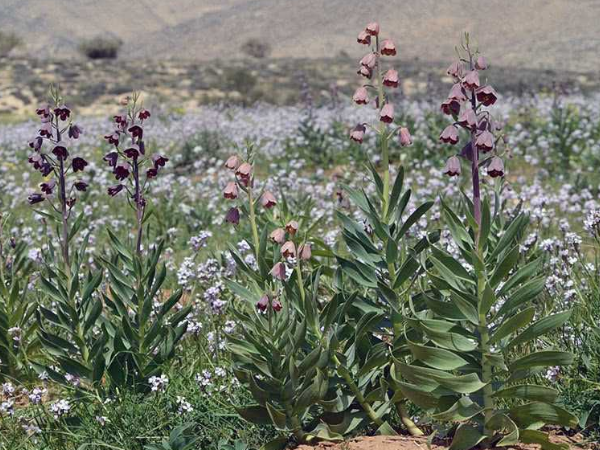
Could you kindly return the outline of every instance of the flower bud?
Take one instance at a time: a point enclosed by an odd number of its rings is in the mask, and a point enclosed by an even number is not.
[[[483,152],[488,152],[492,150],[494,146],[494,136],[490,131],[484,130],[477,134],[477,137],[475,143],[476,147]]]
[[[240,216],[240,214],[238,209],[239,208],[233,207],[228,210],[228,211],[225,218],[226,222],[236,225],[239,224]]]
[[[358,74],[368,79],[371,79],[372,77],[372,70],[366,67],[362,66],[361,66],[357,73]]]
[[[265,312],[269,306],[270,301],[268,295],[264,294],[261,298],[257,303],[256,305],[257,309],[261,311],[261,312]]]
[[[380,112],[380,121],[381,121],[388,124],[393,122],[394,120],[394,108],[392,104],[388,103],[386,103],[383,107]]]
[[[447,143],[454,145],[459,141],[459,134],[457,128],[453,125],[449,125],[444,129],[440,135],[440,139],[442,142]]]
[[[457,78],[463,77],[462,76],[463,71],[462,67],[462,64],[458,61],[454,61],[448,68],[446,73],[450,76]]]
[[[225,188],[223,192],[224,198],[229,199],[236,199],[238,196],[238,191],[237,184],[234,182],[229,182]]]
[[[357,41],[360,44],[366,45],[370,45],[371,43],[371,35],[369,35],[366,31],[362,31],[358,34]]]
[[[457,156],[453,156],[447,160],[443,173],[451,177],[460,175],[461,171],[461,166],[459,158]]]
[[[44,201],[45,197],[42,194],[38,193],[34,193],[30,195],[29,195],[27,200],[30,205],[36,204],[41,202]]]
[[[362,124],[357,124],[351,132],[350,135],[350,139],[360,144],[363,142],[365,131],[366,131],[366,127]]]
[[[380,28],[378,23],[376,22],[372,22],[367,25],[365,30],[367,34],[371,35],[372,36],[378,36],[379,34]]]
[[[394,56],[398,53],[397,52],[395,45],[391,40],[387,39],[382,42],[381,49],[381,54],[387,56]]]
[[[274,207],[277,203],[275,196],[269,191],[265,191],[262,196],[261,201],[262,206],[267,209]]]
[[[487,171],[488,175],[494,178],[503,176],[504,174],[504,165],[502,159],[496,156],[494,157],[493,157],[487,169]]]
[[[371,70],[376,66],[377,62],[377,58],[376,54],[371,52],[371,53],[366,54],[360,61],[360,65],[367,68]]]
[[[399,84],[399,80],[398,73],[397,71],[393,69],[389,69],[383,76],[383,85],[387,86],[388,87],[397,88]]]
[[[145,109],[141,109],[138,114],[138,118],[142,121],[147,120],[151,115],[150,111],[149,111]]]
[[[487,63],[486,59],[482,56],[479,56],[476,61],[475,64],[475,68],[478,70],[486,70],[488,66]]]
[[[404,147],[412,145],[412,137],[407,127],[401,127],[399,131],[399,138],[400,144],[403,148]]]
[[[231,155],[227,160],[225,164],[226,169],[235,170],[239,167],[240,163],[238,156],[234,155]]]
[[[271,306],[272,306],[272,309],[276,312],[278,312],[282,310],[282,305],[280,301],[276,299],[274,299]]]
[[[311,244],[309,243],[304,243],[306,244],[301,244],[298,249],[298,252],[300,259],[306,261],[311,259],[312,253],[311,248]]]
[[[472,90],[478,89],[480,86],[479,74],[476,70],[472,70],[467,73],[463,79],[462,83],[465,88],[465,89]]]
[[[299,226],[297,221],[293,220],[287,223],[285,227],[286,231],[291,235],[295,235],[298,230]]]
[[[295,245],[293,241],[286,241],[281,248],[281,253],[284,258],[295,258],[296,256],[296,250]]]
[[[278,228],[271,232],[270,236],[271,240],[280,245],[284,243],[285,241],[285,230],[281,228]]]
[[[285,265],[281,262],[277,262],[273,267],[270,272],[270,273],[273,277],[273,278],[281,280],[286,280],[286,270]]]
[[[357,104],[366,104],[369,102],[368,93],[367,89],[364,87],[359,87],[355,92],[353,96],[353,101]]]

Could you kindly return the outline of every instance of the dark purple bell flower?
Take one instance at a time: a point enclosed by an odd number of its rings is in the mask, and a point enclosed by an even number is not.
[[[108,194],[113,197],[117,195],[119,193],[124,189],[124,185],[120,184],[112,186],[111,185],[108,189]]]
[[[137,125],[134,125],[128,129],[134,139],[135,138],[142,139],[143,137],[143,129],[141,126]]]
[[[240,217],[240,213],[237,207],[231,207],[227,213],[225,218],[226,222],[236,225],[239,224]]]
[[[108,162],[109,166],[114,167],[116,166],[118,158],[118,153],[116,152],[108,152],[103,158],[104,161]]]
[[[49,175],[53,170],[53,168],[51,164],[46,161],[45,160],[39,169],[40,173],[45,177]]]
[[[159,154],[156,154],[152,156],[152,160],[155,168],[157,169],[161,167],[164,167],[167,161],[168,163],[169,159]]]
[[[60,120],[64,121],[68,119],[71,113],[70,109],[68,107],[64,106],[62,108],[58,107],[54,109],[54,113]]]
[[[51,195],[56,185],[56,181],[53,179],[46,182],[40,184],[41,191],[47,195]]]
[[[151,115],[150,111],[146,110],[147,109],[142,109],[138,114],[138,118],[142,121],[147,119],[152,116]]]
[[[40,136],[38,136],[31,141],[29,143],[30,148],[35,149],[33,150],[38,151],[41,149],[43,142],[43,138]]]
[[[151,179],[156,177],[158,173],[158,170],[155,168],[151,168],[147,170],[146,174],[147,178]]]
[[[88,185],[86,182],[79,180],[74,183],[74,186],[77,191],[84,192],[87,190]]]
[[[68,132],[68,136],[73,139],[78,139],[81,134],[82,134],[82,130],[79,126],[74,124],[70,126]]]
[[[131,167],[128,163],[124,162],[116,165],[114,169],[114,173],[117,180],[121,181],[128,177],[130,174]]]
[[[140,154],[139,146],[136,144],[131,144],[124,152],[125,156],[132,159],[136,159]]]
[[[119,145],[119,132],[114,132],[113,134],[107,135],[104,136],[105,139],[109,144],[117,146]]]
[[[38,193],[34,193],[30,195],[29,195],[27,200],[30,205],[36,204],[44,201],[45,197],[42,194]]]
[[[56,145],[52,151],[52,153],[60,160],[64,160],[69,157],[68,156],[69,154],[66,148],[67,147],[65,147],[61,145]]]
[[[72,163],[72,167],[74,172],[83,171],[88,164],[86,160],[80,157],[74,157]]]

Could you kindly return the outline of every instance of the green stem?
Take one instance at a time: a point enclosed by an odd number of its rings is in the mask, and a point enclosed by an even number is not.
[[[492,368],[489,359],[490,353],[489,336],[489,332],[487,320],[487,316],[485,312],[479,312],[479,328],[481,339],[481,355],[482,377],[482,382],[486,384],[483,389],[483,400],[485,411],[485,422],[486,424],[493,415],[494,405],[492,382]],[[483,272],[478,269],[477,277],[478,281],[477,288],[478,305],[483,301],[483,294],[485,287],[485,280]],[[484,434],[489,438],[493,437],[494,431],[487,428],[484,424]],[[479,257],[481,257],[481,251],[478,249]]]
[[[336,354],[333,354],[332,358],[337,370],[343,377],[358,401],[361,406],[372,422],[379,427],[383,425],[383,420],[377,416],[371,405],[367,402],[364,396],[356,384],[347,368],[343,366]]]
[[[406,409],[403,401],[399,401],[401,402],[396,403],[396,407],[399,414],[402,422],[412,436],[423,436],[424,432],[411,420]]]
[[[389,170],[389,162],[388,139],[385,123],[381,122],[379,128],[379,136],[382,155],[382,160],[384,172],[383,187],[383,201],[382,205],[383,209],[383,218],[387,219],[389,204],[390,177]],[[376,40],[377,66],[377,79],[378,101],[379,111],[385,105],[385,95],[382,80],[382,74],[380,60],[381,59],[379,38],[377,35]]]
[[[250,221],[252,230],[253,238],[255,249],[255,253],[257,264],[259,259],[259,254],[260,242],[259,238],[255,212],[254,203],[252,192],[252,188],[251,185],[253,181],[251,180],[248,186],[247,194],[248,192],[249,209]]]

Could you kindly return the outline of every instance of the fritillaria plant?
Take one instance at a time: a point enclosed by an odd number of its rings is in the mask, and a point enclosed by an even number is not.
[[[386,95],[386,89],[397,89],[400,83],[398,72],[393,67],[385,70],[383,62],[384,57],[396,56],[397,52],[395,44],[389,39],[380,40],[380,28],[378,23],[373,22],[367,25],[364,30],[360,32],[357,38],[358,43],[369,47],[369,51],[360,61],[360,66],[357,73],[368,80],[365,84],[357,89],[353,96],[353,101],[359,105],[367,105],[373,102],[378,112],[378,124],[358,123],[350,133],[350,138],[361,145],[368,127],[377,133],[384,173],[383,174],[382,216],[387,219],[389,214],[390,190],[390,177],[389,144],[390,140],[395,137],[399,138],[400,145],[404,147],[412,144],[412,138],[408,128],[394,125],[395,115],[394,106]],[[370,100],[372,94],[375,100]]]
[[[144,138],[144,123],[151,117],[151,113],[140,105],[139,94],[135,93],[131,98],[126,98],[123,103],[128,108],[124,114],[114,116],[115,128],[113,132],[105,136],[105,140],[115,148],[105,155],[104,159],[112,169],[113,174],[118,183],[108,188],[108,194],[115,197],[122,191],[127,191],[129,203],[136,213],[136,225],[137,231],[135,245],[136,253],[141,255],[143,227],[147,204],[146,195],[149,189],[151,181],[157,177],[161,169],[165,166],[169,159],[160,154],[147,155]]]
[[[81,128],[73,123],[71,110],[66,106],[57,88],[51,87],[50,92],[52,104],[44,104],[37,108],[36,113],[40,120],[37,136],[28,144],[32,151],[28,160],[35,170],[40,172],[44,180],[39,186],[40,191],[30,194],[27,201],[32,205],[46,202],[56,214],[61,225],[59,237],[63,262],[68,273],[70,269],[69,241],[73,236],[68,223],[77,200],[77,193],[87,191],[88,185],[80,176],[84,171],[88,163],[83,157],[70,155],[69,148],[71,141],[78,139],[82,132]]]

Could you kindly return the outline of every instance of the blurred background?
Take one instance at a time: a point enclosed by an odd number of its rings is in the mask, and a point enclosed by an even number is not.
[[[530,0],[526,1],[404,0],[173,0],[0,0],[0,114],[22,114],[45,95],[48,83],[58,83],[68,92],[73,105],[84,108],[84,113],[105,113],[119,96],[139,89],[157,102],[171,104],[188,110],[206,103],[223,102],[253,103],[259,101],[286,104],[296,103],[304,85],[309,84],[316,103],[328,101],[340,91],[350,94],[358,81],[353,70],[364,48],[355,44],[356,33],[370,20],[378,20],[386,34],[399,46],[398,64],[404,95],[411,97],[428,94],[449,82],[443,74],[464,31],[469,31],[497,74],[497,88],[517,93],[557,87],[573,91],[595,91],[599,84],[600,0]]]

